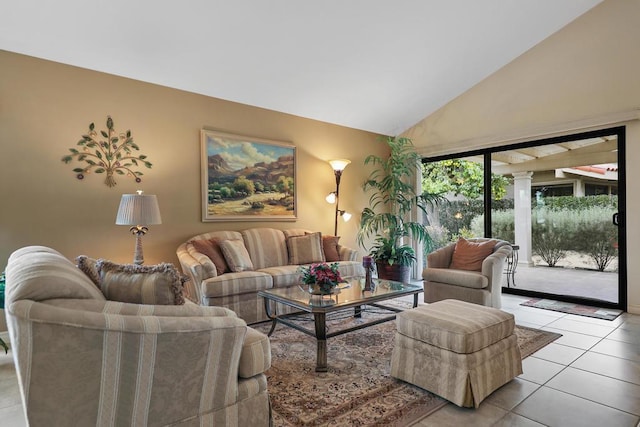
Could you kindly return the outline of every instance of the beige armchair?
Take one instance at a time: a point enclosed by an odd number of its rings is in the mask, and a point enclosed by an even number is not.
[[[512,248],[510,243],[502,240],[493,239],[496,243],[492,251],[481,263],[481,269],[477,271],[450,268],[457,243],[452,243],[427,255],[427,267],[423,270],[424,288],[424,302],[429,303],[447,299],[455,299],[496,308],[501,308],[501,290],[506,258],[512,254]],[[467,241],[473,243],[486,242],[492,239],[480,238],[474,238]]]
[[[230,310],[219,307],[204,307],[188,302],[184,305],[147,305],[108,301],[97,286],[71,262],[53,249],[38,246],[19,249],[9,257],[6,273],[6,316],[25,414],[30,426],[111,425],[161,426],[224,425],[270,425],[270,412],[265,371],[270,367],[271,357],[269,342],[265,335],[250,328]]]

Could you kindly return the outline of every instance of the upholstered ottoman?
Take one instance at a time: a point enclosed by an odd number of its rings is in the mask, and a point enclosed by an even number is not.
[[[477,408],[482,400],[497,389],[522,373],[521,355],[514,330],[515,324],[513,315],[497,309],[451,299],[447,299],[399,313],[396,320],[397,329],[391,363],[391,375],[432,392],[460,406]]]

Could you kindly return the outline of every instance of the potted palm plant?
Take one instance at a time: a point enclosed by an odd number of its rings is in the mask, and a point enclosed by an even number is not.
[[[384,141],[391,150],[388,159],[375,155],[369,155],[365,160],[365,165],[371,164],[376,167],[362,186],[365,192],[370,191],[369,205],[363,211],[357,237],[359,245],[364,248],[364,240],[374,236],[374,243],[369,253],[376,264],[379,278],[408,282],[411,276],[411,267],[416,258],[410,239],[420,242],[427,252],[433,244],[425,224],[411,219],[411,213],[417,208],[427,215],[427,207],[435,204],[442,199],[442,195],[416,191],[414,184],[420,159],[410,139],[401,137],[387,137]]]

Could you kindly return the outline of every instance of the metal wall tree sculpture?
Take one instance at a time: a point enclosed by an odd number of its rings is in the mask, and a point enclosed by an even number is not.
[[[147,156],[143,155],[134,155],[133,150],[138,151],[139,147],[134,143],[130,130],[119,134],[115,131],[113,119],[108,115],[106,123],[107,131],[101,130],[100,135],[105,139],[100,139],[93,123],[89,124],[89,133],[82,136],[77,144],[81,149],[69,148],[70,154],[65,156],[61,159],[66,165],[74,159],[80,162],[85,162],[86,166],[72,169],[78,179],[82,179],[91,172],[98,174],[106,173],[105,184],[109,187],[114,187],[116,183],[114,174],[121,175],[134,178],[137,183],[141,182],[142,172],[135,170],[143,166],[151,168],[152,164],[146,160]]]

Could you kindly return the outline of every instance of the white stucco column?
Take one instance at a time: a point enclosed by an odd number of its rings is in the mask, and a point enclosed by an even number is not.
[[[518,172],[513,174],[514,180],[514,208],[515,244],[519,246],[519,264],[533,265],[532,256],[531,219],[531,184],[533,172]]]

